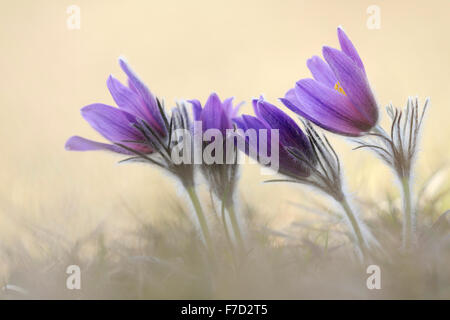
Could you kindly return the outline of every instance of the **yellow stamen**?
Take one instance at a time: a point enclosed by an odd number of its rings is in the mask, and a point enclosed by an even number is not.
[[[345,91],[344,90],[341,86],[339,82],[337,82],[334,87],[334,89],[343,94],[346,95]]]

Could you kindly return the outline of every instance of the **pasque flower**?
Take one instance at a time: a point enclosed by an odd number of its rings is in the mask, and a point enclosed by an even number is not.
[[[303,178],[309,176],[311,171],[309,166],[304,163],[307,161],[314,165],[316,161],[310,142],[295,121],[282,111],[262,98],[252,100],[253,107],[256,117],[248,115],[243,115],[233,119],[239,129],[246,131],[251,128],[259,132],[264,129],[267,130],[267,142],[272,141],[271,140],[272,129],[278,130],[279,138],[278,154],[279,160],[279,172],[285,175],[295,178]],[[245,136],[246,146],[245,152],[249,155],[255,154],[261,158],[260,146],[261,135],[257,134],[257,139],[252,141],[248,136]],[[299,154],[303,155],[305,161],[300,161],[294,158],[290,153],[295,150]],[[271,144],[267,143],[267,148],[263,153],[271,154]]]
[[[378,107],[373,93],[370,87],[363,63],[354,46],[340,26],[337,31],[341,51],[327,46],[323,47],[322,51],[325,61],[316,55],[307,61],[307,66],[311,71],[313,78],[302,79],[297,82],[294,88],[289,90],[281,101],[291,110],[319,126],[334,133],[351,136],[358,136],[368,131],[376,125],[378,118]]]
[[[245,115],[234,119],[237,126],[245,132],[249,129],[259,130],[264,129],[277,129],[279,133],[279,173],[288,176],[288,179],[274,179],[267,182],[288,182],[304,184],[318,189],[335,199],[344,209],[346,218],[353,235],[353,239],[357,242],[362,254],[364,254],[368,244],[366,238],[371,236],[363,223],[353,211],[344,191],[341,173],[341,166],[338,156],[325,136],[321,137],[308,121],[304,121],[305,135],[293,119],[273,105],[260,98],[252,101],[256,117]],[[252,156],[251,150],[257,150],[256,155],[260,156],[260,141],[251,141],[245,134],[246,147],[245,152]]]
[[[368,148],[378,155],[388,166],[392,168],[401,184],[403,201],[403,247],[407,252],[417,244],[416,225],[417,213],[414,207],[413,191],[411,187],[411,182],[414,176],[413,171],[414,163],[417,156],[419,140],[424,117],[430,100],[426,99],[423,108],[420,107],[418,98],[409,97],[405,109],[394,108],[391,104],[386,109],[391,122],[390,131],[386,131],[380,126],[375,127],[373,131],[362,137],[354,140],[360,145],[354,149],[364,148]]]
[[[212,93],[209,97],[203,108],[199,100],[189,100],[193,107],[193,114],[194,122],[192,130],[195,135],[202,134],[202,145],[196,146],[201,153],[206,145],[206,140],[210,139],[212,142],[219,133],[223,143],[221,147],[222,154],[213,154],[214,159],[206,159],[204,154],[201,168],[211,187],[218,197],[222,199],[225,197],[229,200],[231,200],[232,195],[235,184],[235,177],[237,168],[237,164],[233,157],[231,160],[226,157],[235,155],[235,150],[226,150],[229,134],[233,129],[233,125],[232,118],[236,116],[240,107],[240,104],[233,106],[233,98],[227,98],[222,102],[216,93]],[[209,131],[216,131],[217,134],[213,134],[209,137],[204,134]],[[228,144],[230,146],[234,148],[234,144]]]
[[[150,145],[139,143],[145,140],[144,134],[140,130],[136,128],[140,121],[144,121],[158,134],[163,137],[167,136],[167,129],[164,125],[161,113],[159,109],[157,99],[139,79],[124,60],[120,58],[119,62],[120,66],[128,77],[128,87],[112,76],[108,77],[107,84],[108,88],[118,108],[100,103],[91,104],[81,109],[81,113],[85,120],[98,132],[113,144],[94,141],[77,136],[73,136],[66,142],[66,149],[76,151],[107,150],[124,154],[133,154],[128,148],[138,151],[145,154],[151,154],[155,149]]]
[[[237,116],[241,104],[233,105],[233,98],[228,98],[222,101],[216,93],[211,93],[203,108],[199,100],[189,100],[193,107],[194,124],[192,130],[195,135],[202,134],[202,145],[196,146],[202,154],[205,146],[204,140],[211,137],[211,142],[218,137],[214,134],[209,137],[205,134],[210,130],[220,134],[223,143],[221,147],[222,155],[218,154],[214,154],[214,163],[207,163],[204,154],[201,169],[202,172],[214,194],[222,201],[222,214],[224,226],[228,237],[228,232],[224,212],[225,208],[228,211],[233,230],[239,244],[243,249],[243,240],[236,216],[233,199],[234,191],[236,186],[238,166],[237,161],[237,151],[234,142],[228,143],[227,139],[235,139],[228,134],[234,129],[232,118]],[[201,128],[197,127],[201,124]],[[227,147],[231,149],[227,151]]]
[[[179,179],[186,190],[191,200],[198,218],[200,226],[211,256],[213,252],[211,238],[206,219],[194,187],[194,166],[192,162],[186,163],[178,163],[171,158],[172,152],[180,142],[176,130],[189,131],[191,124],[185,103],[180,104],[171,110],[171,115],[167,114],[162,103],[149,91],[145,84],[141,81],[124,60],[120,58],[119,63],[128,78],[128,86],[124,85],[112,76],[108,77],[107,84],[108,88],[118,108],[98,103],[84,107],[81,111],[82,115],[91,126],[111,143],[103,143],[90,140],[77,136],[71,137],[66,143],[66,149],[78,151],[99,150],[106,150],[132,156],[120,162],[133,161],[141,161],[153,164],[169,172]]]
[[[227,98],[222,102],[216,93],[212,93],[209,97],[203,108],[199,100],[194,99],[189,101],[193,107],[193,113],[194,123],[192,129],[194,135],[202,134],[202,144],[197,146],[199,152],[203,152],[207,139],[214,140],[219,134],[223,144],[220,149],[221,153],[213,154],[214,159],[206,159],[204,154],[201,168],[203,173],[216,195],[223,200],[230,201],[233,193],[236,179],[237,164],[233,157],[231,160],[226,157],[235,154],[234,144],[228,144],[233,146],[234,150],[226,150],[229,133],[233,130],[233,125],[232,118],[237,115],[240,105],[233,106],[233,98]],[[215,131],[217,134],[213,134],[209,137],[204,134],[209,131]]]

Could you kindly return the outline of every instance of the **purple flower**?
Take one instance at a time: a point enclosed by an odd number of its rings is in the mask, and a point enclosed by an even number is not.
[[[310,166],[316,165],[316,158],[311,145],[307,137],[293,119],[275,106],[267,102],[261,98],[252,100],[254,110],[256,117],[248,115],[244,115],[233,119],[239,129],[241,129],[245,132],[249,129],[254,129],[257,133],[257,140],[251,141],[247,135],[245,136],[246,146],[245,154],[252,155],[251,150],[255,150],[258,158],[261,156],[260,143],[261,136],[259,135],[261,129],[267,129],[267,155],[271,156],[270,140],[271,142],[271,129],[278,129],[279,135],[279,172],[285,175],[296,178],[304,178],[310,175]],[[302,156],[303,161],[300,161],[293,156],[292,152]],[[309,162],[308,166],[305,162]]]
[[[202,108],[201,103],[197,100],[193,99],[188,101],[193,104],[193,113],[194,121],[202,121],[202,130],[203,132],[209,129],[218,129],[225,135],[227,129],[233,129],[232,119],[237,115],[241,104],[234,106],[232,102],[233,98],[227,98],[222,102],[216,93],[212,93],[205,104],[204,108]]]
[[[377,124],[378,116],[378,107],[368,81],[364,66],[354,46],[342,29],[338,28],[337,32],[341,50],[334,49],[325,45],[322,50],[325,61],[316,55],[307,61],[307,65],[311,72],[314,79],[302,79],[297,82],[295,87],[289,90],[281,100],[288,108],[319,126],[334,133],[351,136],[358,136],[368,131]]]
[[[97,131],[113,144],[97,142],[77,136],[71,137],[66,143],[65,148],[68,150],[80,151],[99,150],[107,150],[123,154],[132,154],[132,152],[115,144],[121,144],[129,148],[148,155],[154,151],[152,147],[147,144],[138,142],[145,141],[144,133],[136,128],[139,122],[143,121],[159,135],[164,138],[167,134],[158,104],[157,100],[144,84],[131,69],[123,59],[119,59],[120,66],[128,78],[128,87],[112,76],[107,79],[107,86],[118,108],[100,103],[91,104],[81,109],[81,113],[84,119]]]
[[[235,106],[233,104],[233,98],[227,98],[222,102],[216,93],[212,93],[209,97],[203,108],[198,100],[189,100],[193,107],[193,119],[197,122],[192,128],[194,135],[202,134],[211,129],[219,130],[222,136],[223,147],[221,156],[214,151],[214,159],[210,159],[214,163],[209,163],[204,158],[201,170],[215,194],[228,206],[232,201],[236,183],[238,165],[236,161],[237,155],[237,150],[233,141],[230,145],[234,146],[232,150],[227,150],[227,139],[234,139],[229,131],[234,129],[232,118],[236,116],[242,103]],[[203,140],[204,136],[202,138],[202,145],[196,146],[197,150],[203,152],[208,144]],[[216,136],[212,135],[210,141],[215,141]],[[201,132],[197,123],[201,122]]]

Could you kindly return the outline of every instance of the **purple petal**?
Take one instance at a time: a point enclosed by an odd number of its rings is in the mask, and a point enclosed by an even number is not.
[[[222,105],[225,112],[231,119],[233,111],[233,106],[232,102],[234,98],[232,97],[231,97],[224,100]]]
[[[328,47],[323,47],[323,54],[325,59],[335,74],[340,84],[347,96],[364,116],[369,125],[374,126],[378,119],[378,107],[370,87],[366,76],[363,70],[358,67],[353,60],[344,53],[336,49]]]
[[[200,101],[196,100],[197,99],[193,99],[191,100],[187,100],[192,104],[192,108],[194,121],[200,121],[202,111],[202,107]]]
[[[234,106],[233,110],[232,110],[230,118],[231,117],[236,117],[238,114],[240,109],[245,103],[246,102],[242,101],[241,102]]]
[[[118,146],[109,144],[102,143],[94,141],[77,136],[73,136],[69,138],[65,145],[65,149],[71,151],[87,151],[100,150],[111,151],[117,153],[126,154],[128,155],[132,153]]]
[[[291,176],[298,176],[303,177],[309,175],[310,171],[306,166],[298,161],[294,160],[291,155],[285,149],[286,145],[281,144],[281,137],[283,129],[280,129],[279,132],[280,138],[280,142],[278,150],[279,164],[279,172],[286,175]],[[248,152],[251,150],[256,150],[256,154],[259,155],[260,149],[259,133],[261,129],[267,129],[267,154],[271,156],[271,133],[270,128],[259,119],[251,116],[243,115],[242,117],[245,122],[247,127],[257,130],[257,141],[256,145],[247,139],[246,138],[247,145],[247,149],[244,151],[249,155],[253,154]],[[305,156],[315,162],[312,157],[312,151],[309,146],[309,141],[307,149],[300,147],[300,152],[304,152]],[[298,144],[296,142],[294,147],[298,148]]]
[[[259,111],[258,104],[259,99],[252,99],[252,106],[255,114],[258,118],[262,118],[262,117]],[[262,96],[259,98],[262,99]]]
[[[310,152],[310,145],[308,140],[302,131],[293,119],[291,118],[285,113],[275,106],[267,102],[260,99],[257,103],[258,112],[260,116],[260,120],[266,122],[270,128],[275,129],[279,129],[279,134],[280,144],[284,146],[289,146],[297,148],[305,152]]]
[[[140,80],[136,74],[122,57],[121,59],[120,57],[119,62],[120,66],[127,76],[128,76],[129,80],[132,85],[131,89],[132,89],[139,94],[139,95],[144,101],[147,105],[147,106],[151,106],[156,107],[156,102],[154,97],[145,84]]]
[[[81,111],[82,115],[89,124],[97,131],[107,139],[113,142],[121,142],[125,140],[142,140],[142,137],[139,131],[132,127],[133,124],[137,122],[136,117],[125,111],[106,105],[98,103],[86,106]]]
[[[254,155],[254,154],[258,155],[260,148],[260,140],[259,142],[260,134],[260,130],[267,130],[267,144],[266,155],[270,155],[271,150],[270,145],[271,134],[270,129],[267,125],[257,118],[252,116],[247,115],[243,115],[239,118],[235,118],[234,121],[239,129],[243,129],[244,133],[248,130],[255,130],[256,139],[252,139],[246,134],[243,138],[246,143],[245,150],[240,150],[245,152],[248,155]],[[251,149],[254,152],[250,152]]]
[[[271,132],[269,127],[261,120],[253,116],[243,115],[239,120],[234,122],[237,123],[238,127],[244,130],[251,129],[256,130],[257,136],[257,141],[250,141],[247,136],[245,137],[246,145],[245,153],[248,155],[254,155],[256,150],[256,154],[259,155],[260,145],[259,137],[260,139],[259,133],[261,129],[267,129],[267,155],[271,155],[271,147],[270,143],[271,139]],[[303,177],[309,175],[310,171],[305,165],[293,159],[286,151],[284,146],[280,143],[279,148],[279,169],[280,173],[291,176]],[[309,152],[305,156],[309,158]],[[281,136],[281,129],[280,131],[279,130]]]
[[[316,80],[333,89],[337,81],[336,77],[331,69],[327,63],[321,58],[317,56],[313,56],[313,57],[307,60],[307,66],[311,72],[315,80]]]
[[[258,118],[248,115],[243,115],[242,118],[245,123],[247,127],[247,128],[251,128],[257,130],[266,129],[270,129],[270,127]]]
[[[345,109],[350,102],[345,96],[312,79],[303,79],[299,81],[294,89],[289,90],[284,99],[280,99],[288,108],[319,126],[327,130],[337,133],[347,135],[356,136],[360,135],[361,130],[353,125],[353,122],[348,119],[338,112],[339,108]]]
[[[280,98],[280,102],[281,100],[285,105],[287,107],[292,111],[298,114],[301,110],[300,105],[296,96],[295,89],[296,88],[292,88],[287,91],[284,98]],[[285,102],[284,102],[285,100],[290,102],[288,106]]]
[[[120,66],[125,73],[128,77],[128,81],[130,89],[136,93],[140,98],[142,103],[148,111],[148,119],[146,118],[145,120],[162,134],[166,134],[164,128],[165,128],[161,114],[158,107],[157,101],[153,95],[147,87],[138,77],[123,58],[120,58],[119,61]]]
[[[233,118],[237,116],[238,113],[240,108],[244,103],[245,102],[241,102],[235,106],[233,106],[233,97],[232,97],[225,99],[223,103],[223,107],[226,113],[229,118]]]
[[[110,76],[107,81],[107,86],[113,98],[118,106],[122,109],[150,123],[154,120],[148,109],[141,101],[138,95],[132,90],[123,84],[118,80],[112,76]]]
[[[201,115],[201,120],[203,123],[203,129],[205,130],[214,128],[221,130],[224,134],[227,129],[231,129],[232,127],[231,119],[227,115],[217,94],[214,93],[209,96]]]
[[[242,118],[243,117],[234,117],[236,118],[232,118],[232,122],[236,124],[237,128],[244,130],[244,131],[247,130],[247,126],[245,122]]]
[[[362,69],[365,74],[365,69],[362,61],[356,49],[344,31],[341,27],[338,27],[337,31],[339,42],[340,42],[341,50],[355,62],[358,67]]]
[[[299,99],[298,93],[299,93],[298,88],[317,98],[318,106],[326,110],[337,117],[344,119],[344,120],[354,122],[358,126],[367,126],[367,121],[361,111],[355,107],[347,96],[316,81],[312,79],[303,79],[297,82],[295,92],[297,99]]]

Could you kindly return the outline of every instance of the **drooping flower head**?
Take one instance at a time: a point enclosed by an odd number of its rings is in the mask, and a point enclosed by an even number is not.
[[[123,58],[119,60],[120,66],[128,78],[128,86],[124,85],[118,80],[112,76],[108,77],[107,84],[108,88],[118,108],[104,104],[98,103],[89,105],[81,109],[81,113],[84,119],[98,132],[111,143],[104,143],[94,141],[77,136],[71,137],[66,143],[66,149],[76,151],[105,150],[111,151],[123,154],[133,154],[127,149],[129,148],[145,154],[150,154],[155,151],[153,146],[147,144],[139,143],[145,140],[144,133],[135,127],[142,121],[149,125],[155,132],[162,137],[167,136],[167,129],[164,124],[157,100],[144,84],[130,68]],[[117,145],[120,144],[125,147]]]
[[[234,128],[232,118],[236,116],[242,103],[235,105],[233,103],[233,98],[228,98],[222,101],[216,93],[212,93],[203,108],[199,100],[189,100],[193,107],[193,113],[194,123],[192,129],[194,136],[198,134],[202,134],[202,145],[196,146],[202,154],[203,158],[201,169],[210,186],[219,198],[230,201],[233,193],[236,180],[237,167],[237,151],[234,143],[228,143],[227,140],[232,138],[230,135]],[[210,155],[202,152],[206,150],[208,143],[217,143],[217,148],[213,148]],[[211,160],[206,158],[211,155]],[[212,133],[209,137],[208,131]],[[198,125],[202,126],[199,129]]]
[[[233,119],[238,127],[243,130],[253,129],[257,130],[266,129],[277,129],[279,133],[279,172],[292,179],[274,179],[266,182],[290,182],[308,185],[322,191],[341,203],[346,203],[341,176],[341,168],[339,158],[324,134],[320,135],[308,121],[303,121],[306,135],[290,117],[273,105],[261,99],[252,101],[256,117],[246,115]],[[366,241],[361,231],[362,224],[350,209],[346,209],[347,220],[362,251],[366,245]],[[247,139],[247,134],[245,137],[247,144],[244,152],[252,156],[251,150],[258,150],[256,159],[259,160],[260,138],[257,142]]]
[[[170,115],[166,113],[163,104],[154,96],[123,59],[119,59],[120,66],[128,78],[128,84],[125,85],[111,75],[107,81],[107,86],[118,108],[100,103],[92,104],[82,108],[81,113],[85,120],[110,143],[97,142],[77,136],[70,137],[64,146],[68,150],[78,151],[105,150],[132,156],[121,161],[142,161],[156,165],[175,175],[187,186],[193,185],[194,169],[192,162],[178,162],[173,160],[172,151],[180,143],[179,138],[174,132],[179,130],[186,131],[190,129],[190,119],[184,102],[171,109]]]
[[[378,107],[373,93],[370,87],[363,63],[354,46],[341,27],[337,30],[341,51],[324,45],[322,51],[324,60],[316,55],[307,61],[307,66],[312,73],[313,79],[309,78],[299,80],[294,88],[289,90],[281,100],[288,108],[317,125],[325,129],[335,133],[350,136],[358,136],[369,131],[376,125],[378,118]]]
[[[272,129],[278,130],[279,138],[278,152],[279,162],[279,173],[295,178],[304,178],[309,176],[311,172],[310,166],[314,166],[316,162],[315,156],[309,140],[293,119],[275,106],[266,101],[262,98],[252,100],[253,107],[256,117],[248,115],[243,115],[233,119],[239,129],[241,129],[245,132],[249,129],[255,129],[258,133],[262,130],[267,133],[266,146],[261,145],[261,140],[263,136],[256,134],[257,139],[252,141],[247,134],[244,138],[246,142],[245,153],[250,156],[257,155],[256,160],[261,161],[262,152],[261,147],[268,148],[263,152],[272,157],[271,139]],[[303,159],[300,161],[291,154],[293,152],[302,155]]]

